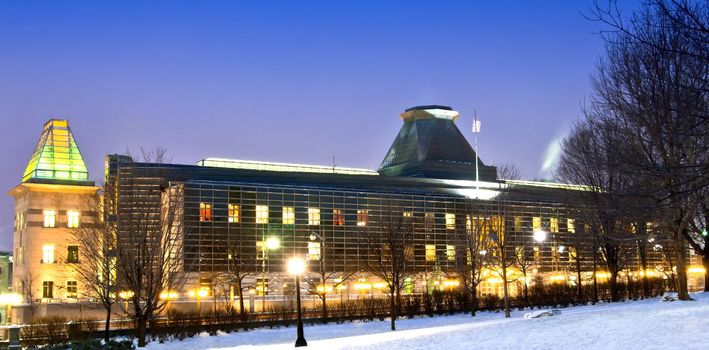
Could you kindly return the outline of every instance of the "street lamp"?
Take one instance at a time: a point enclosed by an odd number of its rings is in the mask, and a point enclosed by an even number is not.
[[[536,241],[540,243],[544,241],[546,238],[547,234],[544,230],[538,229],[540,230],[535,230],[533,233],[533,239]]]
[[[295,347],[307,346],[307,342],[304,337],[302,318],[301,306],[300,287],[300,275],[305,272],[305,262],[303,258],[294,257],[289,259],[287,263],[287,269],[289,274],[294,275],[295,279],[297,316],[297,338],[295,343]]]

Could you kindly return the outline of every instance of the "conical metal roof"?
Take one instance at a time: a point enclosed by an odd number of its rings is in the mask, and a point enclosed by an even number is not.
[[[475,180],[475,162],[477,157],[475,152],[455,124],[459,113],[446,106],[431,105],[410,108],[400,115],[404,123],[378,170],[380,174],[390,176],[424,177],[429,178]],[[480,161],[479,166],[479,180],[484,181],[496,181],[496,167],[486,166]]]

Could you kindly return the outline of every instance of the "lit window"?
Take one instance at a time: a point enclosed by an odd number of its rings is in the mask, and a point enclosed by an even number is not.
[[[76,210],[68,210],[67,213],[68,222],[67,223],[67,227],[72,228],[78,228],[80,224],[80,211]]]
[[[43,253],[42,257],[42,262],[45,263],[54,263],[54,257],[55,249],[54,245],[49,244],[45,244],[42,248]]]
[[[431,244],[427,244],[426,246],[425,244],[425,258],[426,262],[434,262],[436,258],[436,246]]]
[[[42,297],[45,298],[53,298],[53,281],[43,281],[43,290]]]
[[[362,226],[367,226],[368,222],[368,210],[358,209],[357,212],[357,226],[364,227]]]
[[[541,254],[540,250],[538,246],[534,246],[533,248],[534,256],[534,260],[538,262],[538,263],[542,263],[540,261]]]
[[[75,245],[72,245],[67,247],[67,262],[70,263],[78,263],[79,261],[79,247]]]
[[[200,211],[199,209],[200,222],[211,222],[212,220],[212,205],[208,203],[200,203]]]
[[[568,247],[569,254],[568,259],[569,263],[576,263],[577,255],[577,249],[574,247]]]
[[[451,230],[455,229],[455,214],[451,213],[446,213],[445,216],[445,221],[446,229]]]
[[[575,228],[575,224],[574,219],[568,218],[567,221],[567,231],[570,233],[574,233],[576,232]]]
[[[472,232],[472,220],[470,215],[466,215],[466,231],[468,234]]]
[[[541,217],[533,217],[532,224],[533,231],[537,231],[542,229],[542,221]]]
[[[523,232],[523,218],[520,216],[515,216],[514,219],[514,225],[515,231],[519,233]]]
[[[256,283],[255,288],[258,296],[268,295],[269,290],[268,285],[269,283],[269,279],[265,277],[257,277],[256,279]]]
[[[228,222],[231,223],[239,223],[240,221],[240,206],[238,205],[232,204],[228,204]]]
[[[281,222],[285,225],[294,225],[295,223],[295,216],[294,207],[283,207],[283,211],[282,218],[283,222]]]
[[[77,285],[77,281],[67,281],[66,290],[66,297],[69,298],[77,298],[78,290]]]
[[[262,205],[257,205],[256,208],[256,223],[259,224],[267,224],[269,220],[269,210],[268,206]]]
[[[56,225],[57,211],[52,209],[47,209],[43,211],[44,219],[44,225],[42,225],[46,228],[51,228],[56,227]]]
[[[320,259],[321,249],[320,242],[309,242],[308,245],[308,259],[311,260],[318,260]]]
[[[344,215],[342,210],[340,209],[333,209],[333,225],[340,226],[344,225]]]
[[[559,223],[558,218],[550,218],[550,231],[554,233],[560,232],[559,231]]]
[[[413,216],[412,212],[408,211],[404,211],[402,214],[403,217],[405,218],[409,218],[413,217]]]
[[[406,294],[410,294],[414,292],[414,282],[411,277],[407,277],[404,282],[404,293]]]
[[[446,253],[448,261],[455,261],[456,257],[456,250],[454,245],[446,245]]]
[[[308,208],[308,224],[311,225],[320,225],[320,209],[318,208]]]

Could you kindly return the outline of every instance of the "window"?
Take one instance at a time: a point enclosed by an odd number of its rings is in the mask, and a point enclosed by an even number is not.
[[[541,263],[540,258],[541,258],[541,254],[540,249],[538,246],[534,246],[533,249],[534,260],[538,263],[542,264]]]
[[[282,219],[282,223],[285,225],[294,225],[295,223],[295,216],[294,207],[283,207]]]
[[[550,218],[550,231],[554,233],[558,233],[559,231],[559,223],[558,218]]]
[[[568,255],[568,259],[569,263],[576,263],[577,259],[577,249],[574,247],[568,247],[569,254]]]
[[[426,214],[425,212],[424,219],[425,229],[426,231],[430,231],[433,230],[435,222],[435,214],[433,213],[427,212]]]
[[[410,211],[403,211],[402,216],[405,218],[411,218],[413,217],[413,213]]]
[[[240,206],[238,205],[232,204],[228,204],[228,222],[231,223],[239,223],[240,221]]]
[[[403,292],[406,294],[412,294],[414,291],[414,282],[412,278],[408,277],[404,280],[404,288]]]
[[[269,281],[268,278],[264,277],[257,277],[256,280],[256,286],[255,284],[256,291],[258,296],[268,295],[269,290],[268,285]]]
[[[53,281],[43,281],[43,290],[42,297],[45,298],[53,298]]]
[[[77,298],[78,290],[77,285],[77,281],[67,281],[66,290],[66,297],[69,298]]]
[[[425,258],[426,262],[434,262],[436,258],[436,246],[431,244],[427,244],[426,246],[425,244]]]
[[[49,244],[45,244],[42,248],[43,249],[42,262],[45,263],[54,263],[54,253],[55,249],[54,245]]]
[[[212,220],[212,204],[202,202],[200,205],[199,214],[200,218],[200,222],[211,222]]]
[[[69,228],[78,228],[80,224],[80,211],[76,210],[68,210],[67,213],[67,219],[68,217],[67,226]]]
[[[344,215],[342,210],[340,209],[333,209],[333,225],[340,226],[344,225]]]
[[[46,228],[51,228],[56,227],[56,223],[57,211],[52,209],[45,209],[43,212],[44,218],[44,222],[43,226]]]
[[[368,210],[358,209],[357,212],[357,226],[364,227],[362,226],[367,226],[368,222]]]
[[[470,234],[472,231],[472,220],[470,215],[466,215],[466,233]]]
[[[311,225],[320,225],[320,209],[318,208],[308,208],[308,224]]]
[[[571,233],[575,233],[575,224],[574,219],[568,218],[567,221],[567,232]]]
[[[79,247],[75,245],[72,245],[67,247],[67,263],[78,263],[79,261]]]
[[[321,248],[320,242],[308,242],[308,260],[320,260]]]
[[[542,221],[541,217],[533,217],[532,224],[533,231],[537,231],[542,229]]]
[[[268,206],[262,205],[257,205],[256,208],[256,223],[259,224],[268,224],[269,220],[269,210]]]
[[[456,250],[454,245],[446,245],[446,252],[447,260],[450,261],[455,261],[456,257]]]
[[[455,229],[455,214],[451,213],[446,213],[445,216],[445,221],[446,229],[451,230]]]
[[[520,216],[515,216],[514,219],[514,227],[516,232],[518,233],[522,233],[524,229],[522,228],[524,227],[523,222],[523,218]]]

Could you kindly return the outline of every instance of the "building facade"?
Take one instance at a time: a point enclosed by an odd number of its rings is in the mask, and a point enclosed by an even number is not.
[[[187,302],[210,296],[234,299],[233,272],[247,272],[246,285],[265,302],[279,300],[294,291],[285,270],[287,258],[302,257],[308,261],[311,288],[336,288],[340,298],[379,294],[382,283],[369,269],[379,257],[374,253],[381,244],[382,233],[395,222],[406,236],[407,268],[411,272],[406,281],[405,293],[426,293],[436,289],[460,288],[461,267],[472,259],[471,254],[486,256],[487,265],[479,290],[482,295],[501,295],[500,256],[507,257],[508,271],[515,280],[511,293],[521,282],[528,285],[551,283],[590,283],[594,270],[601,279],[606,273],[588,257],[597,256],[598,247],[582,214],[584,187],[544,182],[498,179],[496,167],[484,164],[456,126],[457,112],[446,106],[425,106],[410,108],[401,114],[403,125],[377,171],[362,169],[207,158],[190,165],[140,161],[124,155],[107,155],[103,189],[90,182],[87,170],[67,122],[53,119],[47,123],[20,185],[9,192],[15,199],[15,214],[13,290],[29,305],[39,303],[39,316],[48,312],[44,304],[90,302],[92,297],[80,282],[72,266],[81,262],[81,254],[73,234],[77,229],[96,224],[99,215],[112,225],[118,244],[133,245],[136,233],[160,238],[156,242],[172,242],[167,253],[182,281],[179,286],[165,286],[167,295]],[[669,268],[657,243],[642,246],[646,268],[642,267],[639,251],[631,248],[623,258],[625,278],[637,278],[645,273],[660,278]],[[472,253],[468,242],[471,236],[486,242]],[[326,271],[331,280],[317,280],[318,270]],[[102,216],[94,203],[101,199]]]

